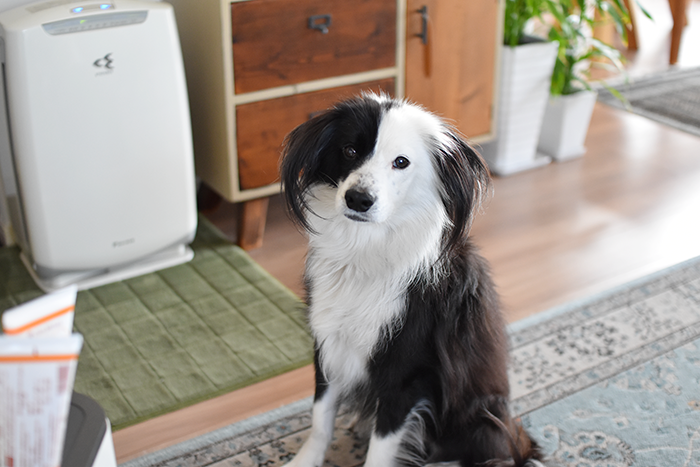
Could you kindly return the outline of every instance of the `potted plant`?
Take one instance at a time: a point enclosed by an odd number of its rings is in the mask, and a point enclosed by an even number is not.
[[[593,30],[602,23],[612,21],[621,37],[626,40],[627,26],[629,15],[621,0],[548,0],[547,4],[551,19],[548,37],[559,45],[551,81],[549,100],[547,104],[537,150],[557,160],[562,161],[582,156],[585,152],[584,144],[596,100],[597,93],[589,83],[591,67],[595,66],[613,69],[624,73],[622,57],[617,49],[593,37]],[[608,87],[614,95],[622,99],[618,91]]]
[[[550,82],[558,47],[556,43],[526,34],[529,25],[548,11],[548,0],[505,0],[504,31],[504,44],[501,50],[498,92],[498,110],[496,118],[496,137],[491,141],[482,145],[482,154],[488,163],[492,172],[499,175],[507,175],[540,166],[549,163],[551,158],[537,154],[537,144],[549,91]]]

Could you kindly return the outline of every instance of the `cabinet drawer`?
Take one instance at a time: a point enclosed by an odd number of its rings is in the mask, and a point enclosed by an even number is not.
[[[326,109],[338,100],[358,94],[363,90],[383,91],[393,96],[395,92],[394,79],[376,81],[346,86],[236,106],[238,164],[240,189],[244,190],[266,186],[279,181],[278,169],[283,140],[286,135],[298,125],[309,119],[313,113]]]
[[[396,42],[396,0],[252,0],[231,3],[231,24],[233,45],[235,92],[239,94],[275,87],[331,77],[391,67],[395,66]],[[326,34],[321,31],[321,25],[330,21]],[[310,28],[309,22],[319,25],[318,29]]]

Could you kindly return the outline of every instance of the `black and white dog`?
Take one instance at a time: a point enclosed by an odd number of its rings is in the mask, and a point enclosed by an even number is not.
[[[311,435],[288,466],[320,467],[332,437],[336,412],[340,403],[349,404],[371,423],[372,432],[365,466],[378,467],[457,461],[463,466],[540,466],[538,448],[508,414],[507,339],[496,293],[486,265],[468,238],[471,221],[487,190],[490,175],[482,159],[443,121],[418,106],[379,95],[369,94],[340,103],[296,128],[286,138],[281,174],[287,204],[294,219],[310,233],[305,275],[309,305],[309,322],[315,342],[316,387]]]

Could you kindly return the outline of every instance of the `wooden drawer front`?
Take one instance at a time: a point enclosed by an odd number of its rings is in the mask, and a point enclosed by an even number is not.
[[[384,68],[393,67],[395,63],[396,31],[396,0],[252,0],[231,4],[235,90],[237,94],[325,78]],[[327,33],[309,27],[309,18],[319,15],[330,15],[330,24]],[[321,24],[325,20],[319,17],[314,23]]]
[[[278,167],[284,137],[298,125],[309,119],[311,115],[329,107],[337,101],[357,94],[363,90],[383,91],[394,96],[394,79],[381,80],[263,101],[236,106],[238,162],[240,189],[244,190],[266,186],[279,181]]]

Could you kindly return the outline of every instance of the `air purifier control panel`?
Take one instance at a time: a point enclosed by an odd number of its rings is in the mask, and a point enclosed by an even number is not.
[[[41,25],[48,34],[54,35],[58,35],[92,30],[122,26],[142,23],[146,21],[148,13],[147,11],[130,11],[126,12],[119,12],[71,18]]]

